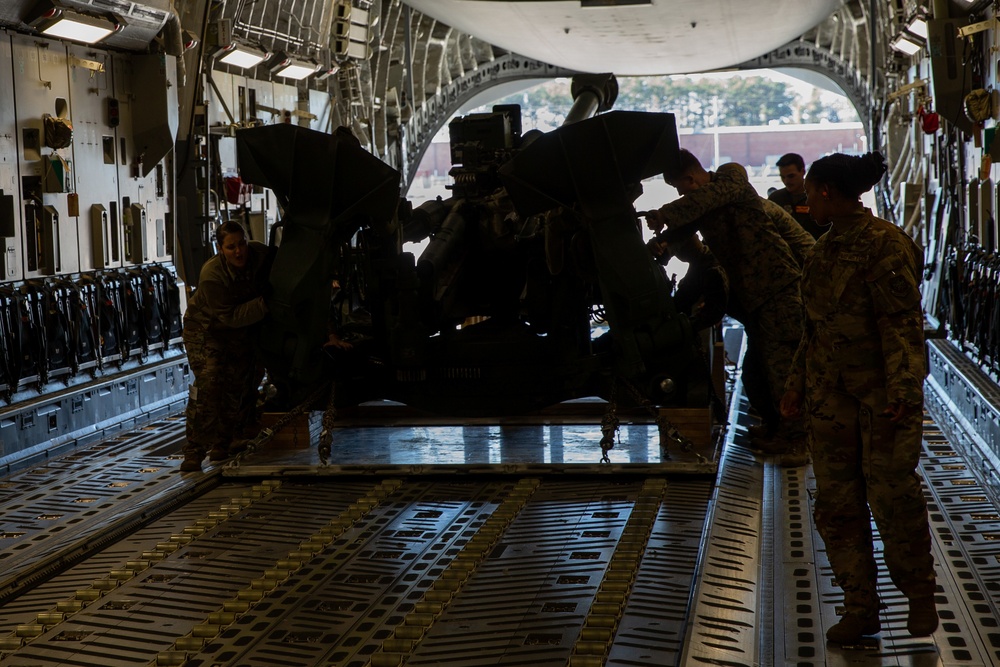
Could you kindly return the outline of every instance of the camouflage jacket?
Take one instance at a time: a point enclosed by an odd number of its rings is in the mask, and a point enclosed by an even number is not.
[[[749,313],[754,311],[789,284],[800,279],[801,271],[791,249],[765,211],[762,199],[749,182],[744,167],[730,162],[711,174],[712,180],[695,191],[659,208],[670,230],[690,224],[695,225],[727,273],[730,283],[730,293]]]
[[[764,210],[777,228],[780,234],[789,246],[799,266],[803,266],[806,257],[812,249],[816,239],[783,208],[771,200],[761,199]]]
[[[919,282],[922,271],[922,255],[915,242],[898,227],[873,215],[870,210],[865,209],[835,223],[834,227],[817,241],[803,271],[802,294],[806,310],[806,321],[802,338],[785,389],[803,392],[808,388],[834,386],[840,377],[847,390],[858,396],[885,387],[888,402],[920,407],[923,402],[923,380],[927,372]]]
[[[812,219],[807,203],[807,196],[805,192],[794,195],[788,192],[787,188],[781,188],[768,196],[768,200],[774,202],[790,214],[809,235],[816,239],[828,230],[828,227],[821,226]]]
[[[219,253],[205,262],[200,272],[198,286],[188,304],[184,319],[184,326],[196,326],[206,330],[217,331],[241,329],[261,321],[267,312],[257,278],[266,260],[268,250],[266,244],[252,241],[248,243],[248,255],[246,269],[241,272],[233,272]]]

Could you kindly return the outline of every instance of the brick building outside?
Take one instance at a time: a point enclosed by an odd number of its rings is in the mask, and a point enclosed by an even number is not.
[[[712,128],[698,133],[682,127],[679,132],[681,146],[693,152],[708,169],[722,163],[736,162],[745,166],[756,176],[777,176],[776,161],[783,153],[794,152],[803,156],[807,166],[814,160],[832,152],[860,154],[867,150],[867,142],[861,122],[729,127]],[[432,144],[425,155],[416,176],[417,181],[446,177],[451,167],[449,145],[445,140]]]

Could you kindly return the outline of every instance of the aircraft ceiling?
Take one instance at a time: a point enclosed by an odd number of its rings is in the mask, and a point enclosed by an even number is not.
[[[450,26],[505,49],[555,65],[590,72],[613,72],[619,75],[653,75],[695,73],[730,67],[761,55],[790,42],[822,22],[844,3],[838,0],[404,0],[409,6]]]

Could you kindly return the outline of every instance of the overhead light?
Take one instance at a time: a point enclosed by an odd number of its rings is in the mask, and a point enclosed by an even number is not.
[[[274,75],[295,80],[301,80],[306,78],[313,74],[317,71],[318,67],[316,63],[279,56],[274,65],[271,66],[271,70]]]
[[[925,40],[928,38],[928,29],[926,19],[920,15],[915,15],[909,22],[906,27],[907,31]]]
[[[914,55],[923,48],[923,44],[919,42],[915,36],[910,36],[905,33],[901,33],[890,41],[890,47],[899,52],[910,56]]]
[[[268,52],[238,43],[234,42],[220,50],[216,55],[217,61],[224,64],[246,69],[256,66],[268,57]]]
[[[111,15],[105,16],[74,11],[51,2],[40,2],[34,8],[27,21],[30,26],[47,36],[90,44],[96,43],[124,28],[124,22],[119,18]]]
[[[321,81],[325,80],[339,72],[340,68],[338,64],[334,64],[329,67],[321,69],[317,75],[316,78],[317,81]]]
[[[199,45],[200,41],[198,37],[194,32],[186,29],[182,31],[183,49],[185,52],[197,47]]]

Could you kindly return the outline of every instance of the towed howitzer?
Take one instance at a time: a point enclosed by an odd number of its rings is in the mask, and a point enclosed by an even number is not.
[[[278,402],[290,407],[333,374],[338,405],[346,406],[376,399],[394,400],[431,413],[479,416],[521,414],[575,398],[609,395],[615,377],[631,381],[653,405],[707,405],[708,377],[686,318],[673,310],[669,283],[642,243],[631,205],[631,185],[659,172],[678,152],[672,115],[616,111],[544,133],[519,134],[519,109],[509,107],[453,124],[453,156],[461,157],[451,200],[431,202],[413,211],[398,199],[399,174],[344,138],[286,125],[247,129],[237,133],[243,179],[273,188],[284,208],[283,233],[271,276],[270,310],[261,338],[265,363],[278,390]],[[331,283],[335,279],[348,306],[340,335],[355,341],[355,349],[330,362],[321,350],[330,318]],[[431,241],[418,259],[403,250],[403,241],[429,235]],[[603,311],[611,334],[594,340],[591,317]]]

